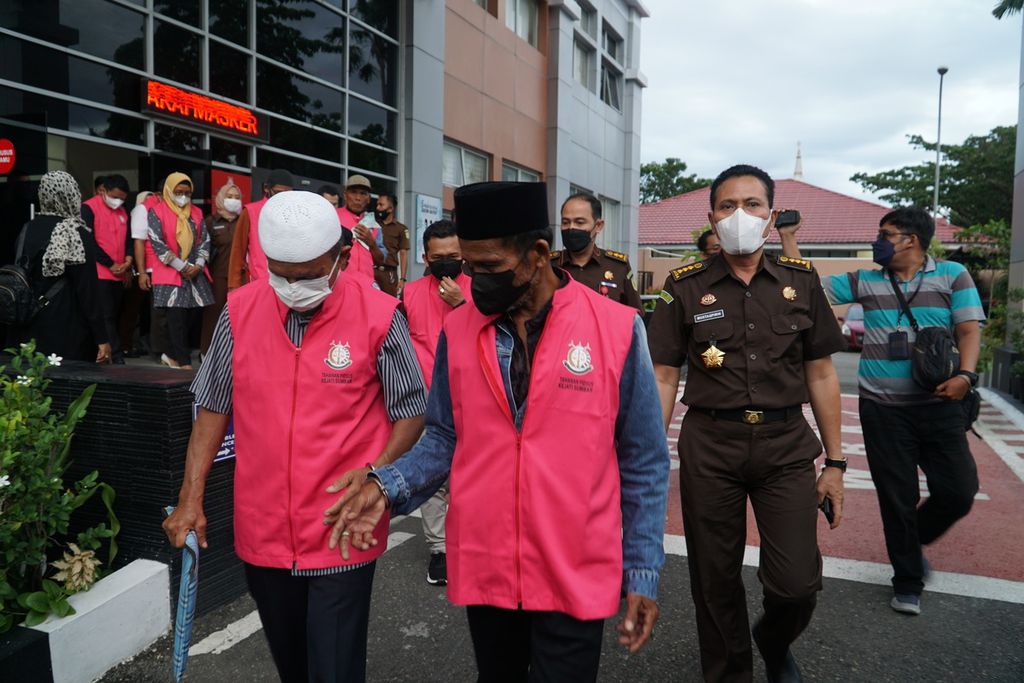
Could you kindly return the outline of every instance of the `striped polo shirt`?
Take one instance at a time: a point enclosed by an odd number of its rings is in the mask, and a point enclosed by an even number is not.
[[[889,333],[899,330],[906,331],[911,345],[916,338],[893,290],[888,271],[884,269],[871,270],[862,269],[848,273],[823,278],[823,287],[833,305],[859,303],[863,305],[865,330],[858,374],[860,396],[887,405],[913,405],[942,401],[913,382],[910,361],[889,359],[888,346]],[[971,276],[961,264],[948,261],[935,262],[929,255],[925,265],[908,283],[898,280],[919,327],[945,327],[951,330],[957,324],[968,321],[983,321],[985,317],[977,290]]]

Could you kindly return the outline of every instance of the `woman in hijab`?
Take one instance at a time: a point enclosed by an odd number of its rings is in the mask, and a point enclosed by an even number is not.
[[[214,305],[204,308],[200,351],[205,355],[211,342],[215,324],[227,300],[229,263],[232,243],[238,218],[242,210],[242,191],[230,178],[227,183],[219,189],[214,198],[214,212],[204,219],[205,228],[210,237],[212,245],[212,258],[210,262],[214,300]]]
[[[55,354],[66,360],[94,361],[98,363],[110,363],[111,349],[99,304],[97,271],[95,263],[95,243],[80,215],[81,193],[75,178],[63,171],[51,171],[42,177],[39,188],[40,213],[24,227],[22,257],[27,264],[33,289],[37,296],[47,298],[48,302],[28,325],[8,330],[8,343],[21,343],[35,338],[37,350],[45,354]]]
[[[202,213],[191,202],[193,186],[189,177],[182,173],[172,173],[165,180],[161,200],[148,212],[149,242],[154,254],[152,280],[153,306],[164,311],[167,321],[169,352],[161,355],[161,362],[173,368],[192,369],[191,360],[190,331],[197,309],[212,305],[214,300],[206,265],[210,255],[210,232],[202,228]]]

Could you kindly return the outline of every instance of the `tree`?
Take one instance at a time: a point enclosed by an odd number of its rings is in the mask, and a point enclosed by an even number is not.
[[[695,174],[686,175],[687,164],[676,158],[668,158],[662,163],[654,162],[641,164],[640,197],[642,203],[650,203],[702,188],[711,184],[712,180],[699,177]]]
[[[1016,129],[1016,125],[996,127],[985,136],[970,136],[960,145],[944,145],[940,191],[940,213],[944,213],[952,223],[962,226],[972,226],[996,220],[1011,222]],[[867,190],[879,194],[881,198],[895,205],[930,207],[933,201],[935,166],[934,160],[885,171],[875,174],[858,173],[850,178]],[[935,143],[925,141],[921,135],[910,135],[908,139],[912,147],[934,154],[936,147]]]
[[[992,11],[992,13],[997,19],[1001,19],[1005,16],[1010,16],[1021,11],[1024,6],[1024,0],[1001,0]]]

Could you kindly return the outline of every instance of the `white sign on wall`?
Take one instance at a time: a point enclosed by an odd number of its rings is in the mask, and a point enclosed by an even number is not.
[[[429,225],[443,218],[442,203],[440,198],[427,195],[417,194],[415,202],[414,242],[413,246],[417,263],[424,264],[422,237],[424,232]]]

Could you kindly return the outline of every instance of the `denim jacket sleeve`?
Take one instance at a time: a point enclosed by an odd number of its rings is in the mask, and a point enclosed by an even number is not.
[[[392,505],[392,514],[408,514],[420,506],[433,495],[448,478],[456,443],[448,373],[446,337],[442,331],[437,344],[431,387],[428,393],[425,417],[425,431],[419,442],[409,451],[393,463],[378,469],[375,474],[384,486]]]
[[[634,321],[632,341],[620,382],[619,411],[616,420],[617,451],[621,484],[621,501],[623,532],[623,587],[626,593],[636,593],[656,600],[660,571],[664,563],[664,530],[670,465],[668,448],[662,423],[662,414],[644,327],[638,315]]]

